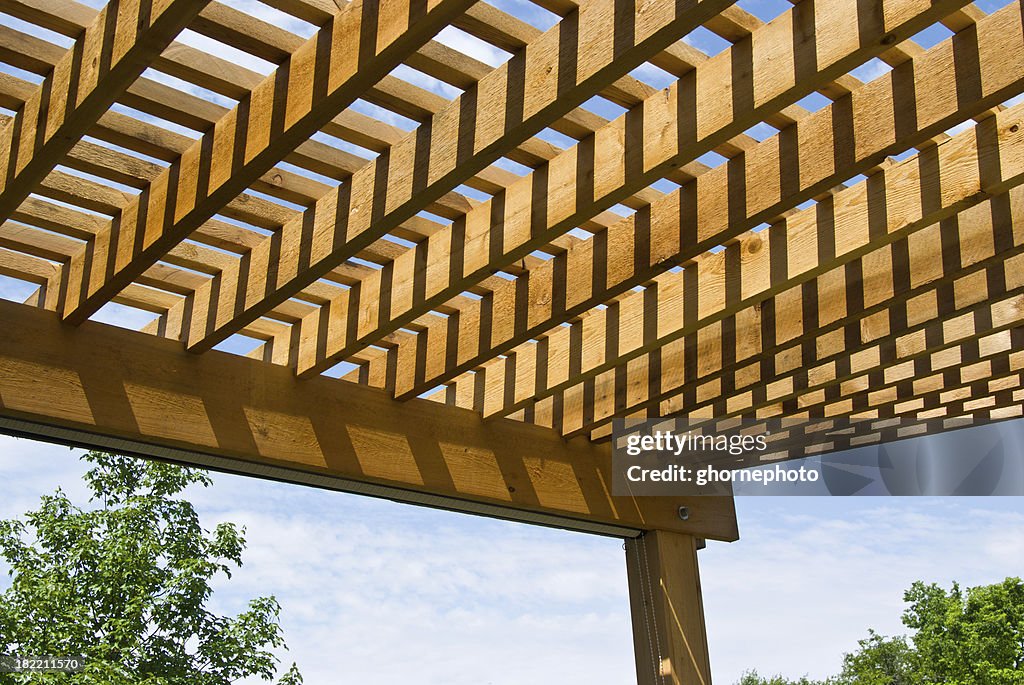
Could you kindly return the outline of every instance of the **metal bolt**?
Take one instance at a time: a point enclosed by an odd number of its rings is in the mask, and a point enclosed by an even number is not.
[[[677,513],[680,519],[684,521],[688,520],[690,514],[689,513],[688,507],[684,506],[680,506]]]

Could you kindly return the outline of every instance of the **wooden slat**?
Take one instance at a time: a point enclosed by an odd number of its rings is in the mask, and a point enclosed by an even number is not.
[[[241,99],[264,78],[258,73],[183,44],[174,43],[152,63],[154,68],[231,98]],[[324,132],[377,152],[382,152],[406,136],[405,131],[348,109],[323,126]],[[406,61],[410,64],[438,63],[441,70],[456,72],[459,84],[471,84],[490,71],[489,67],[432,40]],[[53,0],[15,0],[10,9],[17,16],[43,22],[47,27],[63,25],[69,13],[75,22],[90,22],[96,11],[76,3]],[[425,105],[425,98],[431,97],[427,115],[436,113],[448,101],[391,76],[364,93],[364,98],[387,107],[389,103],[373,94],[384,84],[397,103],[396,112],[412,106],[414,102]],[[307,141],[298,150],[312,155],[293,153],[286,160],[327,175],[345,178],[362,163],[346,169],[325,169],[321,165],[331,163],[325,152],[333,150],[314,141]],[[534,138],[505,153],[508,158],[533,167],[557,153],[557,147]],[[554,129],[570,134],[588,134],[605,121],[601,117],[583,110],[576,110],[551,124]],[[159,104],[143,96],[143,88],[132,87],[128,92],[143,111],[156,114],[162,104],[174,105],[184,101],[181,95],[161,98]],[[488,183],[496,177],[514,178],[514,174],[492,167],[465,182],[478,189],[493,192]],[[31,57],[46,63],[46,52],[59,49],[43,41],[22,35],[22,41],[31,41]],[[197,109],[172,106],[164,116],[186,125]],[[211,125],[220,119],[226,111],[193,97]],[[165,94],[174,92],[147,79],[140,79],[148,94],[158,90]],[[219,10],[206,18],[210,26],[226,16]],[[285,41],[289,49],[302,42],[296,36]],[[0,53],[3,53],[5,32],[0,29]],[[427,68],[427,73],[440,77],[445,72]],[[208,126],[200,120],[198,130],[205,131]],[[218,3],[210,2],[208,8],[216,8]],[[289,175],[278,168],[276,174]],[[12,50],[15,54],[21,54],[24,50]]]
[[[836,355],[826,361],[809,360],[810,364],[777,375],[754,387],[742,387],[727,396],[718,396],[712,388],[693,402],[687,402],[678,395],[663,402],[646,416],[683,416],[721,421],[732,416],[788,414],[805,411],[815,402],[829,402],[832,412],[846,407],[845,415],[864,411],[863,402],[898,386],[911,393],[900,396],[905,400],[925,391],[926,384],[921,382],[939,371],[959,365],[973,365],[1002,353],[1020,349],[1024,339],[1023,301],[1018,287],[1012,295],[989,303],[976,304],[971,311],[941,320],[896,337],[890,336],[863,346],[845,355]],[[643,418],[646,412],[637,412],[628,418]]]
[[[548,515],[550,523],[586,531],[593,523],[623,531],[653,527],[720,539],[735,539],[736,529],[731,498],[715,498],[687,502],[693,514],[684,522],[677,517],[678,500],[610,497],[608,490],[610,459],[608,449],[580,441],[567,443],[550,431],[509,420],[482,426],[476,414],[427,402],[396,403],[380,391],[326,378],[298,385],[289,369],[214,351],[198,356],[185,354],[179,343],[90,321],[75,328],[63,326],[55,313],[0,301],[0,319],[9,325],[9,334],[0,337],[0,419],[4,430],[34,431],[45,439],[68,439],[106,447],[112,439],[116,449],[208,464],[202,455],[214,455],[218,467],[446,507],[522,519],[534,514]],[[62,438],[59,430],[69,430],[74,438]]]
[[[915,358],[914,380],[884,381],[885,366],[851,378],[841,384],[795,392],[773,406],[744,408],[738,403],[736,415],[763,416],[805,413],[812,417],[856,416],[870,414],[881,417],[894,416],[911,411],[919,412],[937,408],[946,402],[943,397],[961,399],[961,393],[975,390],[979,381],[989,384],[1024,371],[1024,352],[1014,351],[1011,345],[1019,345],[1024,338],[1019,334],[969,340],[961,344]],[[988,388],[982,385],[977,399],[988,396]],[[717,420],[724,421],[731,417],[723,416]]]
[[[58,267],[43,258],[12,250],[6,247],[0,247],[0,275],[38,284],[46,284],[53,276],[55,271]]]
[[[1024,372],[1024,352],[1003,350],[978,361],[951,366],[940,360],[942,367],[936,374],[925,370],[911,383],[898,383],[875,389],[863,389],[837,400],[824,399],[821,392],[810,393],[794,403],[795,409],[771,408],[743,422],[744,428],[757,432],[768,425],[769,420],[785,416],[782,424],[790,429],[772,429],[765,461],[773,461],[778,458],[794,458],[849,448],[859,442],[850,438],[878,432],[876,427],[880,421],[888,421],[892,427],[902,429],[906,437],[933,419],[974,412],[979,409],[1022,409],[1019,397],[1015,396]],[[822,436],[820,425],[847,426],[851,428],[848,439],[836,441]],[[694,429],[720,433],[728,430],[737,419],[731,419],[693,424]],[[952,351],[959,354],[960,347]]]
[[[300,144],[401,62],[409,52],[421,46],[470,4],[472,0],[440,0],[423,6],[398,2],[380,6],[373,0],[353,3],[293,54],[286,64],[276,70],[163,173],[140,198],[122,211],[116,224],[74,259],[64,317],[73,324],[85,320],[113,295],[237,195],[278,161],[283,155]]]
[[[872,371],[845,395],[818,391],[806,393],[787,407],[780,403],[726,418],[687,421],[688,428],[695,431],[722,434],[740,429],[756,433],[767,431],[768,449],[751,464],[749,459],[726,457],[715,460],[719,465],[740,468],[778,460],[821,454],[864,444],[925,434],[932,425],[939,430],[960,427],[955,425],[943,425],[948,418],[966,414],[977,423],[1019,417],[1024,409],[1024,391],[1019,390],[1024,368],[1024,354],[1019,348],[1024,329],[1018,327],[987,338],[973,340],[916,361],[920,369],[908,372],[895,367],[899,372],[891,382],[886,382],[885,371]],[[666,427],[681,413],[665,417]],[[846,434],[847,440],[833,440],[839,434]],[[606,440],[610,433],[604,430],[600,439]],[[885,427],[896,429],[892,431],[881,431]]]
[[[302,217],[285,225],[279,242],[268,241],[253,253],[251,260],[196,297],[188,343],[190,351],[204,351],[297,291],[412,216],[434,198],[456,186],[519,143],[581,103],[728,4],[729,0],[707,0],[682,6],[660,0],[648,0],[632,19],[617,15],[614,0],[595,0],[533,41],[514,58],[480,80],[475,88],[455,99],[426,124],[355,174],[350,183],[324,198]],[[262,265],[272,258],[279,263],[271,279]],[[616,43],[625,33],[620,23],[630,21],[628,45]],[[521,180],[508,188],[509,195],[521,187]]]
[[[795,123],[791,129],[747,152],[743,158],[717,168],[633,216],[612,225],[598,240],[582,241],[565,254],[498,288],[492,298],[473,303],[459,313],[456,325],[443,321],[398,347],[397,362],[404,372],[397,375],[395,391],[398,397],[415,396],[530,339],[549,332],[554,326],[653,278],[672,265],[687,262],[709,248],[721,244],[858,173],[863,173],[881,160],[983,111],[1024,88],[1024,55],[1019,51],[994,49],[1022,39],[1019,9],[1010,8],[984,21],[973,31],[933,48],[928,54],[856,91],[854,95]],[[977,64],[977,87],[967,98],[948,76],[966,58]],[[915,73],[913,81],[900,76]]]
[[[798,453],[779,458],[799,458],[805,456],[816,456],[824,449],[825,453],[847,450],[870,444],[880,444],[967,428],[984,426],[1008,420],[1019,419],[1024,415],[1024,391],[1013,389],[995,391],[990,397],[981,398],[973,396],[969,399],[948,404],[927,413],[933,416],[915,421],[901,419],[899,427],[891,425],[892,419],[880,419],[876,422],[883,427],[873,431],[865,429],[851,438],[831,441],[828,445],[810,444]],[[985,404],[983,408],[970,410],[963,407],[977,404]],[[1023,374],[1014,380],[1019,384],[1022,380]]]
[[[732,318],[704,328],[657,351],[599,375],[593,382],[559,393],[558,414],[576,417],[568,426],[560,415],[551,419],[568,435],[607,424],[613,417],[712,406],[716,412],[741,395],[773,397],[790,389],[802,373],[812,378],[819,372],[849,373],[862,359],[891,357],[895,350],[928,350],[943,339],[945,325],[1016,293],[1024,286],[1024,236],[1009,224],[1010,215],[993,222],[992,210],[1008,200],[1019,205],[1023,193],[1019,187],[1007,197],[973,208],[944,225],[931,227],[915,237],[913,250],[905,240],[826,276],[740,312]],[[937,242],[943,245],[941,260],[929,249]],[[967,254],[963,262],[950,254]],[[982,315],[992,319],[992,312],[985,310]]]
[[[589,214],[607,208],[631,192],[656,180],[668,169],[691,160],[763,119],[766,113],[794,101],[932,21],[959,4],[886,3],[876,22],[844,0],[798,6],[760,29],[747,40],[699,66],[693,73],[600,130],[591,142],[572,147],[550,163],[544,172],[525,176],[500,199],[482,204],[451,230],[432,237],[425,249],[398,259],[393,270],[375,275],[356,292],[348,291],[316,318],[304,322],[299,370],[302,375],[318,374],[336,360],[392,331],[426,309],[466,289],[473,282],[569,230]],[[849,31],[849,24],[864,22],[859,35]]]
[[[1019,184],[1024,178],[1024,144],[1018,135],[1024,110],[1015,108],[979,123],[977,127],[836,194],[833,200],[799,212],[768,231],[767,238],[741,258],[735,276],[725,279],[730,250],[710,255],[678,273],[667,273],[655,279],[657,286],[627,296],[607,310],[597,310],[570,327],[554,331],[542,345],[521,346],[513,359],[488,374],[488,391],[484,401],[484,416],[508,414],[523,403],[583,380],[757,302],[931,224]]]
[[[807,430],[791,425],[801,420],[783,419],[791,428],[780,431],[770,424],[778,417],[744,423],[745,428],[752,431],[771,430],[772,445],[760,465],[777,463],[781,461],[821,456],[865,446],[887,443],[1020,418],[1024,415],[1024,373],[1019,371],[991,378],[983,377],[973,381],[927,393],[903,405],[911,410],[896,411],[897,403],[880,403],[855,420],[845,416],[830,418],[807,418]],[[753,465],[742,460],[725,460],[718,465],[741,468]],[[1013,363],[1019,370],[1021,361],[1018,357]]]
[[[114,2],[106,6],[54,67],[53,71],[36,90],[11,122],[0,131],[0,221],[5,220],[43,178],[56,166],[71,147],[123,93],[149,65],[152,60],[193,20],[206,3],[199,0],[157,0],[152,2]]]

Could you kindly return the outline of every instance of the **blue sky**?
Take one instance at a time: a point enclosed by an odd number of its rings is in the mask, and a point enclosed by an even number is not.
[[[297,660],[310,685],[345,683],[452,685],[520,685],[533,682],[597,685],[635,682],[622,541],[432,510],[338,493],[215,473],[213,487],[190,492],[206,527],[227,520],[247,526],[248,547],[243,567],[230,582],[219,582],[212,606],[223,613],[239,612],[247,598],[274,593],[284,606],[283,623],[291,652],[283,658]],[[840,658],[872,627],[885,633],[901,632],[902,591],[914,580],[972,585],[994,582],[1024,569],[1024,500],[1017,498],[804,498],[738,497],[741,540],[731,544],[711,542],[699,555],[715,683],[730,685],[746,667],[770,673],[825,675],[839,668]],[[0,519],[15,516],[35,507],[40,495],[59,487],[84,503],[79,450],[0,437]]]
[[[215,594],[214,605],[219,611],[236,612],[254,595],[276,594],[284,606],[283,622],[292,651],[310,685],[363,682],[375,684],[516,685],[532,682],[598,685],[635,682],[623,555],[619,541],[441,512],[358,497],[218,474],[213,487],[191,493],[208,527],[227,519],[248,526],[249,547],[244,568]],[[837,670],[842,652],[853,648],[870,626],[886,633],[898,632],[903,590],[914,580],[976,584],[994,582],[1024,569],[1024,501],[1017,499],[748,498],[737,500],[742,539],[732,544],[711,543],[700,555],[715,683],[729,685],[748,667],[771,673],[824,675]],[[60,486],[80,500],[85,497],[77,451],[0,437],[0,517],[15,516],[35,506],[40,495]],[[438,39],[492,65],[509,57],[453,28]],[[274,66],[188,31],[181,39],[266,74]],[[312,28],[252,0],[225,2],[305,36]],[[494,4],[543,29],[556,18],[524,0],[495,0]],[[151,316],[111,304],[96,318],[138,328]],[[783,0],[744,0],[738,4],[766,20],[791,6]],[[0,297],[21,300],[34,288],[0,276]],[[452,89],[411,69],[400,76],[451,98]],[[705,30],[687,37],[697,47],[714,54],[726,45]],[[67,40],[0,15],[4,23],[67,47]],[[361,109],[407,129],[412,122],[363,102]],[[669,83],[665,74],[650,66],[634,73],[659,88]],[[210,93],[152,71],[146,75],[212,100]],[[931,28],[917,38],[926,48],[949,35],[943,28]],[[608,117],[619,116],[621,109],[595,98],[586,106]],[[854,73],[869,80],[888,68],[874,59]],[[137,112],[124,111],[195,137],[199,135]],[[223,347],[240,352],[254,343],[236,337]],[[367,157],[368,152],[320,135],[321,139]],[[825,99],[811,95],[801,103],[810,108],[821,107]],[[976,3],[989,12],[1007,3],[1001,0]],[[564,145],[567,139],[549,131],[542,136]],[[756,126],[750,134],[762,138],[772,131]],[[0,66],[1,70],[32,80],[33,76]]]

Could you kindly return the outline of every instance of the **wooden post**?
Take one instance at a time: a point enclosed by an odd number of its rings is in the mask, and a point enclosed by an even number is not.
[[[639,685],[710,685],[711,681],[704,615],[697,561],[698,540],[694,536],[664,531],[648,531],[642,537],[626,540],[626,556],[636,664]]]

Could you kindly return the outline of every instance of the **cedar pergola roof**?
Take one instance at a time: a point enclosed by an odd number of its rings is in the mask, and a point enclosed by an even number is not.
[[[484,2],[446,0],[334,3],[323,0],[265,0],[265,4],[309,24],[308,39],[216,1],[158,0],[112,3],[100,11],[64,0],[2,0],[4,13],[74,41],[66,50],[19,25],[0,28],[0,89],[4,114],[0,158],[0,274],[39,285],[27,304],[58,316],[67,331],[114,301],[158,315],[144,330],[200,355],[237,334],[261,341],[247,356],[309,380],[345,362],[355,366],[332,384],[342,394],[355,384],[383,389],[400,404],[418,396],[476,412],[493,425],[503,417],[595,441],[607,440],[611,417],[682,414],[718,420],[733,416],[896,417],[932,430],[1020,415],[1021,200],[1020,108],[1004,107],[1024,86],[1020,6],[1015,2],[990,15],[960,0],[799,1],[767,24],[730,1],[534,0],[560,19],[546,32]],[[277,65],[265,75],[176,40],[185,29]],[[449,25],[511,56],[494,69],[434,37]],[[680,39],[707,30],[730,44],[712,57]],[[849,72],[876,57],[892,68],[865,84]],[[926,50],[912,36],[939,23],[952,36]],[[862,423],[865,442],[901,436],[883,421]],[[362,102],[415,123],[406,129],[367,114]],[[595,96],[623,109],[612,121],[585,106]],[[673,82],[661,90],[634,76],[654,67]],[[449,99],[412,82],[409,70],[456,93]],[[814,92],[831,100],[813,112],[798,104]],[[9,331],[32,313],[9,307]]]
[[[1020,416],[1022,397],[1024,108],[1010,104],[1024,89],[1024,31],[1019,0],[989,15],[963,0],[800,0],[766,23],[730,0],[532,0],[552,18],[545,31],[491,5],[471,0],[262,0],[305,24],[305,37],[216,0],[115,0],[99,11],[69,0],[0,0],[0,11],[20,21],[0,28],[0,103],[0,274],[39,286],[25,304],[0,302],[0,430],[624,537],[652,530],[725,540],[738,535],[730,498],[698,498],[680,521],[676,501],[610,496],[608,442],[612,416],[865,418],[854,435],[828,446],[797,443],[779,458]],[[156,315],[141,333],[90,321],[111,301]],[[461,40],[490,46],[508,59],[494,68],[457,49]],[[683,39],[701,32],[724,39],[722,51],[710,56]],[[646,551],[663,572],[674,543],[664,535]],[[254,340],[246,357],[211,349],[240,335]],[[266,74],[224,58],[230,48],[266,61]],[[185,29],[224,49],[200,50],[180,37]],[[850,74],[868,62],[884,67],[867,83]],[[927,29],[949,37],[926,48],[914,38]]]

